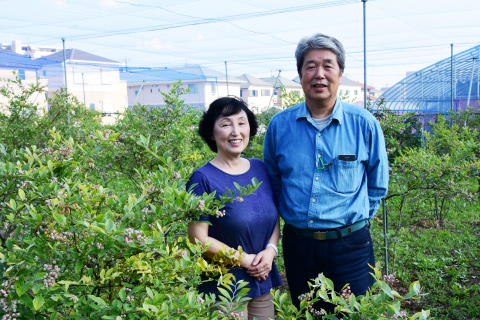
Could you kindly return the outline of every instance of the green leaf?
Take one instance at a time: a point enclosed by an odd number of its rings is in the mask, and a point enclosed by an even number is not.
[[[57,213],[58,212],[53,212],[53,215],[54,219],[62,225],[65,225],[66,223],[66,219],[65,215]]]
[[[23,283],[23,281],[17,280],[16,282],[15,280],[15,285],[17,294],[21,297],[29,288],[28,283]]]
[[[33,299],[32,301],[31,297],[27,294],[23,295],[21,297],[22,300],[28,308],[33,309],[34,309],[33,303]]]
[[[38,310],[44,305],[45,301],[43,297],[41,296],[36,296],[33,300],[33,306],[35,310]]]
[[[13,240],[12,238],[8,238],[6,241],[7,250],[8,248],[11,252],[13,249]]]
[[[148,295],[152,300],[154,297],[154,295],[152,291],[149,287],[146,287],[146,290]]]
[[[19,189],[18,192],[20,199],[22,199],[26,198],[25,192],[21,189]]]
[[[89,298],[95,302],[101,305],[107,306],[105,305],[107,305],[105,301],[102,298],[94,296],[95,295],[88,295]]]
[[[84,262],[80,261],[76,263],[75,268],[75,273],[79,273],[82,269],[83,267],[83,263]]]
[[[126,297],[126,292],[124,288],[122,288],[119,292],[119,296],[122,301],[125,301]]]
[[[114,226],[114,224],[112,220],[110,219],[108,219],[105,224],[105,228],[107,232],[111,232],[113,230]]]

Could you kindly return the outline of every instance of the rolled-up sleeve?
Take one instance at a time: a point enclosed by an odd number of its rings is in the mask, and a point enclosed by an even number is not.
[[[369,217],[372,218],[380,206],[381,199],[385,197],[388,191],[389,173],[388,157],[387,156],[384,136],[379,123],[375,120],[370,126],[369,153],[369,159],[366,166],[368,198],[370,204]]]

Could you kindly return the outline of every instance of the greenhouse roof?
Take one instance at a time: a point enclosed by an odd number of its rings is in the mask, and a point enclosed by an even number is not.
[[[412,111],[419,113],[445,113],[449,110],[457,111],[465,109],[468,106],[478,107],[480,83],[480,45],[457,54],[442,60],[428,67],[411,74],[384,92],[374,103],[373,109],[379,109],[384,102],[385,107],[393,111],[404,112]]]

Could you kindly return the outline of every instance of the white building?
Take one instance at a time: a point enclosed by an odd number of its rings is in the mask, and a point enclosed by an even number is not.
[[[240,76],[239,78],[245,81],[242,85],[241,88],[240,96],[253,112],[257,113],[263,110],[265,110],[270,106],[274,106],[276,102],[276,97],[274,98],[274,91],[273,85],[263,80],[247,74]]]
[[[127,106],[127,87],[126,82],[120,80],[120,74],[119,70],[121,63],[76,49],[65,50],[66,62],[66,85],[68,89],[68,93],[74,96],[87,107],[98,111],[104,114],[103,123],[113,122],[116,115],[123,112]],[[50,96],[60,88],[65,86],[64,52],[62,51],[44,57],[54,63],[44,64],[41,71],[43,77],[48,79],[48,91]]]
[[[47,83],[46,79],[39,79],[38,77],[41,66],[38,62],[38,60],[33,60],[27,57],[13,53],[0,51],[0,86],[10,86],[16,94],[21,92],[21,88],[8,82],[8,80],[14,80],[18,76],[22,81],[22,85],[27,86],[34,84],[40,84],[44,91],[35,93],[29,100],[32,104],[36,104],[38,106],[39,112],[45,112],[47,109],[47,103],[46,94],[48,90],[47,87]],[[7,106],[8,100],[6,97],[0,96],[0,112],[7,112]]]
[[[26,56],[33,59],[37,59],[57,52],[62,51],[62,48],[58,46],[47,46],[26,44],[22,44],[20,40],[16,40],[11,43],[0,43],[0,50]]]
[[[182,88],[190,90],[182,98],[187,104],[200,109],[205,109],[217,98],[229,95],[240,97],[240,89],[244,85],[245,80],[230,77],[227,79],[223,73],[204,67],[196,65],[169,69],[165,68],[143,69],[136,70],[130,69],[126,72],[121,72],[121,78],[128,83],[128,107],[138,104],[154,107],[165,107],[165,102],[162,93],[167,93],[173,88],[173,84],[180,79]]]

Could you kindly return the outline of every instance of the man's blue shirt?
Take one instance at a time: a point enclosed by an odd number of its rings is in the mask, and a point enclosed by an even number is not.
[[[389,169],[383,133],[379,124],[372,114],[363,108],[348,104],[337,99],[330,121],[324,129],[319,131],[304,102],[276,114],[271,120],[266,133],[263,152],[266,165],[279,203],[278,208],[280,214],[287,224],[303,229],[330,229],[352,224],[358,221],[372,218],[380,205],[380,200],[387,194]],[[355,155],[355,161],[342,161],[338,155]]]

